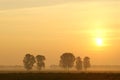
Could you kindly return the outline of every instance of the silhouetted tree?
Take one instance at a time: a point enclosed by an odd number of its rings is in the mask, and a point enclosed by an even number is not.
[[[45,61],[45,56],[41,55],[37,55],[36,57],[37,67],[40,71],[42,68],[46,68],[45,67],[44,59]]]
[[[86,69],[90,67],[90,58],[89,57],[85,57],[83,61],[83,65],[85,70],[88,70]]]
[[[75,58],[73,54],[71,53],[65,53],[61,55],[60,58],[61,58],[60,62],[60,66],[67,69],[72,68],[74,64]]]
[[[76,60],[76,69],[79,70],[77,71],[82,70],[82,61],[80,57],[77,57]]]
[[[23,60],[24,67],[28,70],[32,69],[33,66],[35,62],[35,60],[34,56],[30,54],[26,54]]]

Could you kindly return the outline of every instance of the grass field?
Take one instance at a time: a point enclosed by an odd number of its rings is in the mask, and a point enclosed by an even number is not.
[[[42,73],[36,72],[7,72],[9,73],[5,72],[3,73],[2,71],[0,74],[0,80],[120,80],[120,72],[79,72],[81,73],[77,72],[71,73],[72,72],[67,73],[69,72],[62,72],[64,73],[60,72],[40,72]]]

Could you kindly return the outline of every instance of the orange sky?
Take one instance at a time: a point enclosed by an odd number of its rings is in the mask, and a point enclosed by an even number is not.
[[[120,1],[114,0],[116,1],[93,1],[72,1],[74,0],[64,2],[63,0],[59,1],[59,0],[55,2],[54,0],[50,1],[46,1],[30,0],[31,1],[25,0],[18,1],[14,0],[11,0],[11,2],[7,0],[1,1],[3,0],[0,0],[0,56],[0,65],[11,65],[22,64],[22,61],[25,54],[28,53],[34,54],[36,56],[37,54],[41,54],[45,55],[47,59],[46,61],[47,65],[54,64],[58,64],[60,55],[65,52],[73,52],[75,56],[81,56],[82,58],[87,55],[91,57],[92,64],[114,65],[115,64],[119,65],[120,64],[119,60],[120,52],[119,46],[120,38],[120,5]],[[97,45],[95,39],[98,37],[102,38],[103,42],[103,43],[102,47]]]

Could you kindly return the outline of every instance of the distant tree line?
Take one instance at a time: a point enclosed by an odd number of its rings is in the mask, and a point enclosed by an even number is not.
[[[29,70],[28,71],[32,69],[34,64],[36,63],[37,65],[38,70],[42,70],[40,69],[45,68],[45,63],[44,62],[46,58],[44,57],[46,56],[41,55],[37,55],[35,58],[34,56],[30,54],[26,54],[23,60],[23,62],[25,69]]]
[[[76,57],[71,53],[63,53],[60,57],[59,65],[60,67],[65,69],[68,70],[74,66],[74,62],[75,64],[75,68],[79,71],[85,69],[83,70],[88,70],[86,69],[90,68],[91,64],[90,63],[90,58],[88,57],[84,57],[83,61],[80,57]],[[30,70],[32,69],[34,64],[36,63],[38,71],[39,70],[40,72],[40,70],[45,68],[45,62],[44,61],[46,60],[45,56],[41,55],[37,55],[35,58],[34,56],[30,54],[26,54],[23,60],[23,62],[25,69],[29,71]]]

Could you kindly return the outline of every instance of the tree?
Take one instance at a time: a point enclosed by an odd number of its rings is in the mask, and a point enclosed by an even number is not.
[[[32,69],[33,66],[35,62],[35,60],[34,56],[30,54],[26,54],[23,60],[24,67],[28,70]]]
[[[65,53],[61,55],[60,58],[61,58],[60,62],[60,66],[67,69],[72,68],[74,64],[75,58],[75,56],[71,53]]]
[[[37,55],[36,58],[37,66],[38,70],[42,70],[40,69],[45,68],[45,62],[44,64],[45,58],[45,56],[41,55]]]
[[[87,70],[87,68],[90,68],[90,58],[89,57],[85,57],[83,61],[83,65],[85,70]]]
[[[79,70],[77,71],[82,70],[82,61],[80,57],[77,57],[76,60],[76,69]]]

